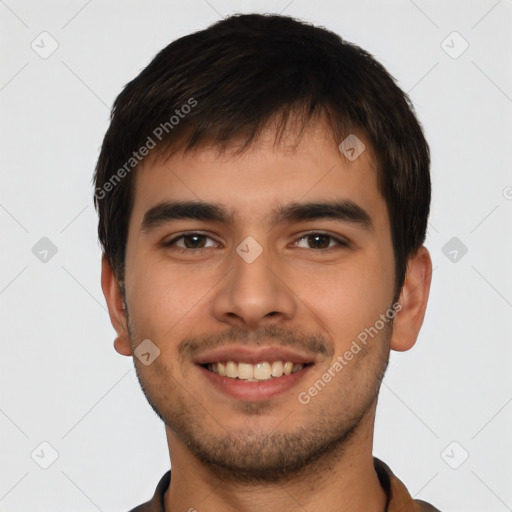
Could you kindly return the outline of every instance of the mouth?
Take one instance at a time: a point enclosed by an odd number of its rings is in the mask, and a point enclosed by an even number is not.
[[[258,382],[276,379],[299,372],[313,363],[295,363],[291,361],[275,360],[277,361],[264,361],[254,364],[246,362],[238,362],[231,360],[226,361],[201,364],[202,367],[211,372],[230,379],[249,382]]]
[[[192,361],[206,380],[207,389],[212,388],[214,393],[219,392],[237,400],[252,401],[262,401],[277,397],[282,394],[292,392],[295,388],[303,387],[308,379],[307,375],[312,372],[319,361],[313,355],[299,352],[288,347],[251,347],[236,345],[223,347],[203,353]]]

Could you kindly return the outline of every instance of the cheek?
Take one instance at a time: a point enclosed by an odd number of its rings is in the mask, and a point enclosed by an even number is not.
[[[139,335],[153,336],[157,339],[164,339],[174,338],[179,327],[186,322],[187,317],[197,315],[197,311],[203,311],[208,301],[208,292],[212,290],[218,279],[214,271],[207,269],[199,272],[197,268],[172,265],[169,261],[163,261],[142,253],[132,260],[130,269],[127,268],[127,276],[131,277],[126,281],[127,298],[130,310],[130,314],[133,318]]]
[[[388,309],[391,305],[393,294],[394,284],[393,259],[376,250],[365,253],[365,257],[352,259],[350,264],[331,266],[320,272],[310,273],[307,282],[303,278],[295,280],[295,285],[291,288],[307,307],[306,314],[314,313],[314,317],[334,340],[336,344],[336,353],[345,350],[360,333],[374,325]]]

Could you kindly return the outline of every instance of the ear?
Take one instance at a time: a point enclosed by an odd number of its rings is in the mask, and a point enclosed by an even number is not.
[[[111,322],[117,334],[114,343],[114,347],[117,352],[122,355],[129,356],[133,355],[129,337],[127,316],[121,291],[117,280],[107,257],[103,254],[102,261],[101,285],[107,304]]]
[[[394,318],[393,327],[393,332],[391,340],[391,349],[398,351],[405,351],[410,349],[414,345],[423,322],[427,305],[431,282],[432,272],[432,262],[428,250],[422,246],[408,261],[406,275],[398,303],[402,306]]]

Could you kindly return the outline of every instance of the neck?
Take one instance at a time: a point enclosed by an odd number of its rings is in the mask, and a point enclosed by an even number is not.
[[[374,409],[367,417],[362,420],[354,434],[346,442],[285,481],[273,483],[250,484],[237,482],[234,478],[225,479],[196,458],[178,438],[167,428],[167,434],[171,457],[172,478],[170,486],[165,495],[165,512],[175,512],[181,510],[193,511],[205,509],[211,512],[260,512],[263,508],[266,512],[299,511],[318,512],[328,510],[339,510],[345,512],[384,512],[387,497],[381,486],[373,465],[372,447],[373,439]]]

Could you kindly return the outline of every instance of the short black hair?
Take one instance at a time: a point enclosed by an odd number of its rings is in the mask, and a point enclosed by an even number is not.
[[[361,133],[369,142],[376,158],[378,186],[387,204],[395,259],[396,293],[403,287],[408,258],[418,250],[425,240],[431,193],[429,148],[409,97],[396,84],[394,78],[367,52],[330,31],[287,16],[277,15],[245,14],[230,16],[202,30],[176,40],[163,49],[137,77],[127,84],[115,101],[95,172],[95,205],[99,215],[98,233],[102,248],[120,282],[124,281],[124,264],[129,220],[133,204],[133,177],[141,158],[156,145],[155,153],[161,154],[177,145],[186,152],[209,142],[222,148],[235,138],[245,140],[239,151],[244,151],[256,140],[263,129],[277,119],[276,140],[283,134],[292,119],[304,130],[312,119],[324,118],[332,130],[333,139],[339,143],[350,133]]]

